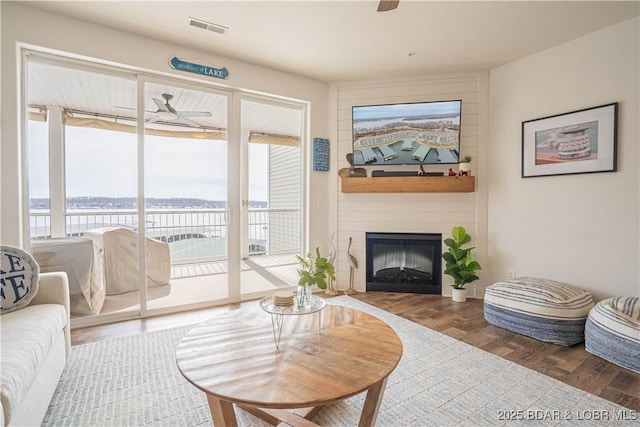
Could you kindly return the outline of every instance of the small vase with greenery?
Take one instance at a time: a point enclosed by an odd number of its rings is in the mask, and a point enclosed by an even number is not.
[[[330,278],[335,281],[335,267],[327,258],[320,255],[319,247],[317,247],[315,256],[309,251],[305,257],[297,256],[300,266],[298,270],[299,277],[298,285],[299,285],[296,298],[298,306],[308,306],[311,302],[311,287],[314,285],[321,289],[327,289],[327,279]]]
[[[472,160],[472,157],[467,155],[459,160],[459,171],[464,172],[468,173],[471,169],[471,165],[470,164]]]
[[[452,237],[443,240],[448,249],[442,256],[445,262],[445,268],[444,273],[452,277],[454,282],[451,286],[456,290],[460,290],[465,289],[465,285],[479,279],[475,272],[482,269],[480,264],[473,259],[472,251],[476,247],[462,247],[471,241],[471,236],[468,235],[464,227],[457,226],[452,228]]]

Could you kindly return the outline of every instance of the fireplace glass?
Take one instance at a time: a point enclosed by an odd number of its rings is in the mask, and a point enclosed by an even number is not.
[[[380,291],[434,294],[441,294],[441,281],[442,277],[441,264],[442,234],[406,233],[377,233],[367,232],[366,237],[366,291]]]

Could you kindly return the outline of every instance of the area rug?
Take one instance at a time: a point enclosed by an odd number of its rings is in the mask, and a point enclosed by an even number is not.
[[[389,378],[377,422],[378,426],[408,426],[501,425],[516,421],[537,421],[540,425],[602,423],[593,416],[604,413],[609,417],[628,415],[623,407],[491,354],[350,297],[344,296],[331,299],[330,303],[354,308],[370,313],[391,325],[403,341],[404,351],[401,362]],[[211,426],[212,422],[204,394],[185,381],[176,368],[175,349],[179,341],[192,326],[187,326],[75,346],[44,420],[43,426]],[[365,395],[359,395],[324,408],[313,420],[321,425],[334,426],[356,426],[358,422]],[[262,426],[266,424],[241,410],[237,410],[239,424],[245,426]]]

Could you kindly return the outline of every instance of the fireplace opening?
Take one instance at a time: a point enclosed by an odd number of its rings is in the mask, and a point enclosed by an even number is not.
[[[380,233],[366,232],[366,290],[432,294],[441,294],[441,282],[442,278],[441,265],[442,234],[406,233]]]

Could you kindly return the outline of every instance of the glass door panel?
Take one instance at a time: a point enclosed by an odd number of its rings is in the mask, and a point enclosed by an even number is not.
[[[242,234],[243,257],[241,283],[243,298],[269,294],[278,289],[293,289],[298,280],[296,255],[300,254],[302,237],[302,186],[301,159],[302,109],[301,105],[291,105],[264,99],[245,97],[242,101],[241,110],[242,136],[246,154],[245,185],[243,189]]]
[[[147,260],[147,308],[151,310],[229,299],[228,262],[228,170],[227,166],[228,148],[227,135],[228,95],[193,89],[150,82],[145,84],[144,98],[145,112],[144,157],[145,176],[144,181]]]
[[[132,133],[113,130],[65,126],[66,185],[67,201],[66,207],[67,239],[72,240],[79,236],[93,242],[94,258],[93,271],[98,289],[104,289],[104,296],[88,293],[96,304],[98,298],[104,298],[100,314],[139,312],[140,308],[137,278],[139,269],[138,252],[136,247],[138,224],[136,143],[135,122],[131,122]]]
[[[120,231],[134,233],[137,228],[137,213],[136,110],[119,108],[136,97],[136,82],[133,75],[105,71],[87,64],[69,63],[30,54],[27,64],[26,94],[29,107],[28,140],[31,250],[43,271],[65,271],[69,277],[70,305],[72,322],[79,325],[97,315],[115,318],[140,312],[139,297],[135,288],[123,290],[137,274],[139,254],[122,250],[110,237]]]

